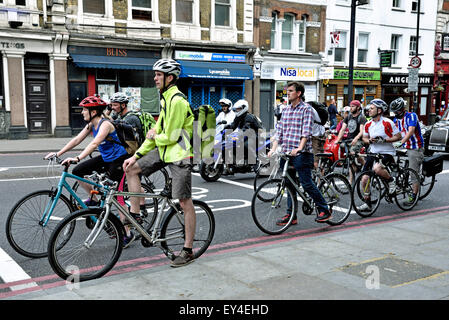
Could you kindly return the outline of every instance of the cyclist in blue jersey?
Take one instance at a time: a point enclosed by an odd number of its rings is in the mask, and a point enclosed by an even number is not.
[[[419,119],[416,113],[412,112],[407,112],[405,109],[405,101],[401,96],[390,103],[390,109],[395,115],[394,122],[401,133],[402,138],[401,143],[407,150],[407,154],[409,162],[409,167],[419,173],[424,157],[424,141],[419,123]],[[408,201],[413,203],[419,189],[419,181],[412,181],[413,187],[414,195],[410,195]]]

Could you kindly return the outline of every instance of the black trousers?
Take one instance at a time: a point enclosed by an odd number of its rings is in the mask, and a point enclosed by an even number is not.
[[[72,174],[82,177],[92,174],[94,170],[99,173],[108,173],[109,178],[114,181],[120,182],[124,172],[122,167],[123,163],[126,159],[130,157],[129,155],[124,155],[118,158],[111,162],[105,162],[101,155],[81,162],[72,169]]]

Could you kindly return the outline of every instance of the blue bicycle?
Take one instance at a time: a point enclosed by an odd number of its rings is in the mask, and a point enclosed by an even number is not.
[[[53,187],[49,190],[41,190],[33,192],[25,196],[14,205],[9,214],[6,223],[6,232],[7,240],[15,251],[24,256],[32,258],[41,258],[47,256],[47,249],[48,241],[57,224],[65,217],[69,214],[80,209],[87,209],[88,207],[77,194],[79,181],[86,182],[94,187],[92,194],[107,192],[106,187],[93,181],[89,180],[96,176],[96,173],[86,179],[72,174],[68,172],[69,165],[65,165],[57,187]],[[151,226],[154,222],[155,216],[150,208],[140,213],[145,215],[143,220],[147,226]],[[57,163],[62,163],[61,159],[56,156],[50,159],[50,165]],[[153,192],[152,188],[145,184],[141,184],[145,192]],[[75,179],[75,184],[71,187],[67,179]],[[73,229],[69,227],[66,232],[69,239]],[[88,221],[87,219],[86,224],[94,225],[96,221]],[[99,206],[104,207],[104,200],[101,200]],[[68,196],[62,192],[65,190],[68,192]]]

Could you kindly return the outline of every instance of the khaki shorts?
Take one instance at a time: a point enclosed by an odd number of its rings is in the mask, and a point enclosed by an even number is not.
[[[325,138],[320,136],[313,136],[312,139],[312,145],[314,157],[317,153],[323,153],[324,151]]]
[[[363,148],[364,144],[361,140],[358,140],[355,145],[349,145],[350,149],[350,152],[355,153],[360,153],[361,149]]]
[[[137,162],[143,174],[147,176],[167,166],[169,167],[171,173],[172,183],[172,197],[175,199],[187,199],[192,198],[192,174],[191,176],[192,167],[191,160],[187,158],[173,163],[166,163],[161,160],[160,157],[158,148],[155,148],[141,158],[137,160]]]

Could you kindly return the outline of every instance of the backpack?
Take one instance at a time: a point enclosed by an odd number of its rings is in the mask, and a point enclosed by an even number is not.
[[[326,107],[323,103],[315,101],[308,101],[310,102],[306,102],[310,105],[316,110],[320,118],[321,122],[318,122],[314,121],[317,123],[324,126],[328,120],[329,118],[329,113]]]
[[[114,126],[119,139],[120,143],[118,143],[109,136],[105,140],[122,145],[131,156],[137,151],[141,144],[141,140],[140,135],[137,131],[136,128],[122,120],[115,120],[111,122]]]
[[[140,139],[142,144],[145,140],[145,138],[148,131],[152,128],[153,128],[156,123],[156,121],[152,115],[148,112],[142,111],[136,112],[134,111],[130,113],[136,115],[139,119],[141,123],[142,131],[142,135]]]

